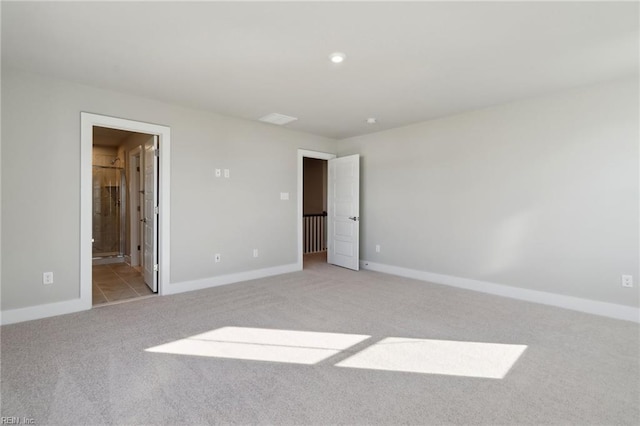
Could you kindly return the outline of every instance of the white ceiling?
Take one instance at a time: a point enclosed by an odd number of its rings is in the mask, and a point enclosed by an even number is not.
[[[300,118],[286,127],[334,138],[354,136],[581,85],[638,75],[639,45],[639,3],[583,2],[293,2],[187,2],[78,2],[62,3],[2,2],[2,64],[51,74],[75,81],[253,120],[273,112]],[[347,60],[341,65],[330,64],[327,56],[334,51],[346,52]],[[377,117],[378,124],[366,125],[367,117]]]

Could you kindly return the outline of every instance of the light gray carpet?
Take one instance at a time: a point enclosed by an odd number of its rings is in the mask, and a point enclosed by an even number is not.
[[[318,263],[301,272],[166,297],[160,297],[94,309],[90,311],[1,327],[1,415],[34,418],[37,424],[83,425],[117,424],[506,424],[637,425],[640,421],[639,325],[367,271],[354,272]],[[229,326],[371,335],[372,342],[394,337],[528,345],[526,350],[503,379],[341,368],[334,365],[342,359],[367,347],[367,341],[350,348],[350,352],[310,365],[153,353],[144,349]]]

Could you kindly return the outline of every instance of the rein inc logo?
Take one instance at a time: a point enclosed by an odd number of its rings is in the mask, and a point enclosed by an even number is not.
[[[34,418],[26,417],[12,417],[2,416],[4,417],[0,417],[0,424],[13,425],[18,425],[22,424],[27,425],[36,425],[35,420]]]

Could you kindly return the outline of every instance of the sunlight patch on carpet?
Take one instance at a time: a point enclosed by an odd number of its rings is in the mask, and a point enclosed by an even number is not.
[[[225,327],[146,349],[150,352],[248,360],[303,364],[314,364],[335,355],[356,344],[368,339],[368,335],[283,330],[240,327]]]
[[[432,374],[501,379],[504,377],[526,349],[526,345],[468,342],[388,337],[335,365],[339,367]]]

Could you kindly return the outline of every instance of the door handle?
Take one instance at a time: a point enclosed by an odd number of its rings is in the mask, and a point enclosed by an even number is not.
[[[349,219],[354,221],[358,221],[360,219],[357,217],[349,217]]]

